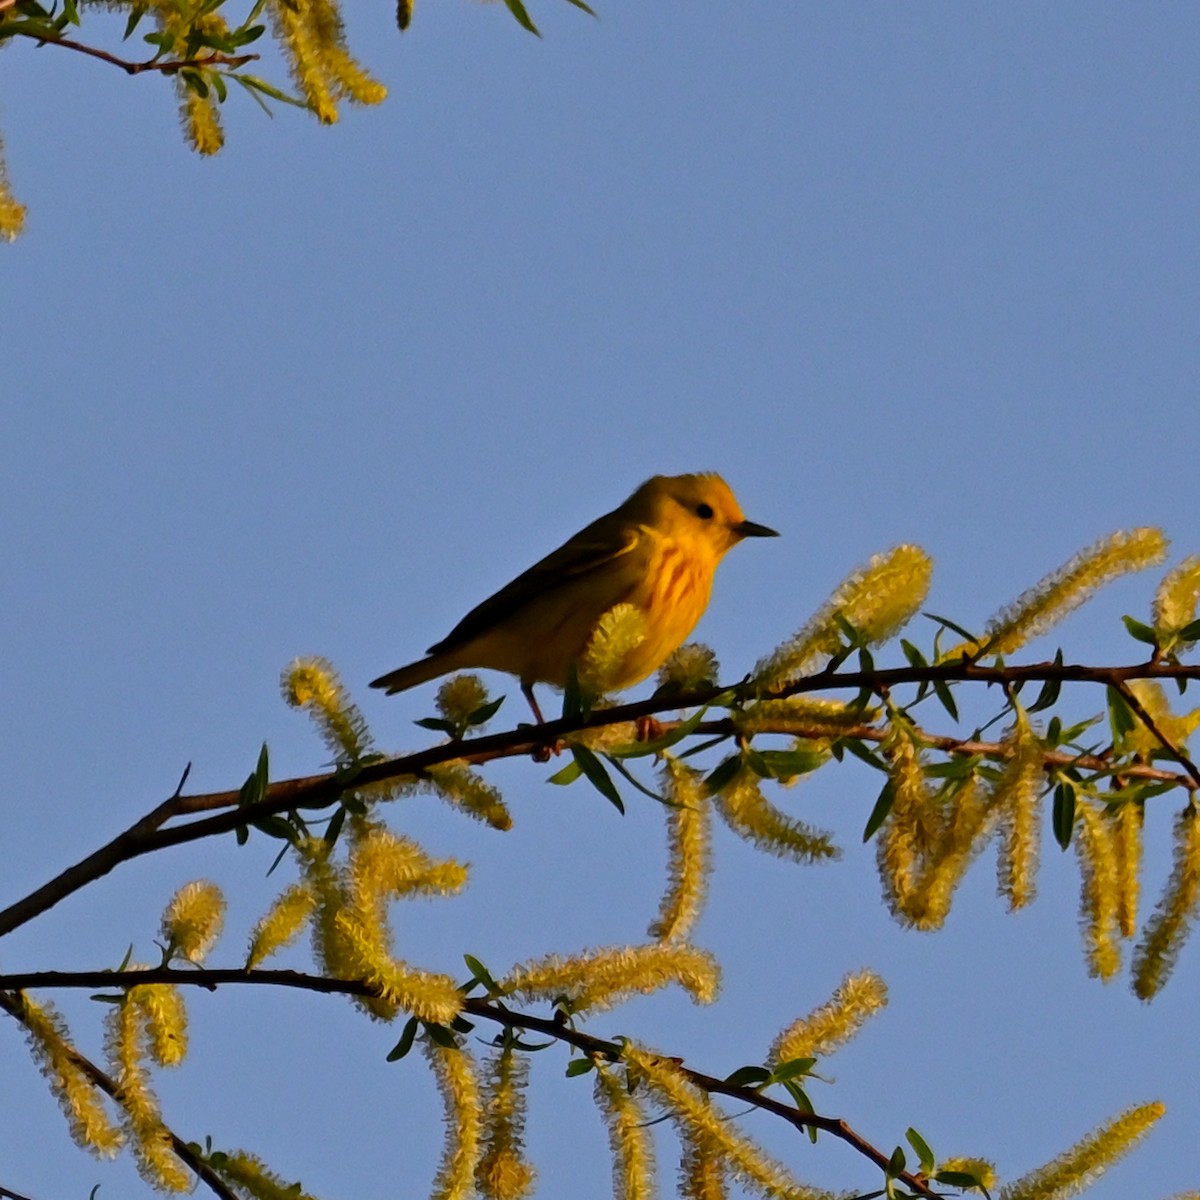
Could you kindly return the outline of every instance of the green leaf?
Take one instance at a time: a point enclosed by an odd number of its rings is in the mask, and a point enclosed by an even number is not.
[[[782,1082],[784,1087],[791,1097],[798,1110],[804,1113],[815,1115],[815,1108],[804,1089],[793,1079],[789,1079]],[[818,1139],[818,1129],[811,1125],[806,1129],[811,1143],[816,1144]]]
[[[676,744],[691,734],[707,712],[708,705],[699,709],[684,721],[659,738],[620,746],[609,752],[612,758],[628,758],[654,755]]]
[[[434,1023],[426,1023],[425,1028],[427,1036],[435,1043],[447,1049],[459,1049],[459,1042],[451,1030],[442,1025]]]
[[[521,0],[504,0],[506,6],[515,19],[527,30],[537,36],[541,36],[539,31],[532,21]]]
[[[302,108],[307,107],[303,101],[285,93],[273,85],[255,75],[238,72],[230,76],[245,88],[253,93],[261,93],[283,103]]]
[[[1118,690],[1110,686],[1107,690],[1108,705],[1110,724],[1115,741],[1120,741],[1131,731],[1136,727],[1137,719],[1125,699]]]
[[[624,815],[625,809],[620,795],[602,763],[592,751],[585,746],[577,744],[571,747],[574,759],[589,782]]]
[[[890,778],[884,785],[870,814],[863,833],[863,843],[867,842],[880,827],[890,812],[895,799],[894,788]]]
[[[940,625],[951,630],[969,642],[978,642],[979,638],[961,626],[947,618],[930,612],[923,612],[922,615]]]
[[[597,17],[596,12],[583,0],[567,0],[571,4],[592,16]]]
[[[1053,815],[1052,817],[1053,831],[1057,842],[1064,851],[1068,849],[1071,843],[1075,824],[1076,798],[1075,789],[1066,783],[1061,783],[1054,789]]]
[[[1027,711],[1031,713],[1044,710],[1051,707],[1057,702],[1061,689],[1061,679],[1048,679],[1044,683],[1036,699]],[[1062,653],[1060,649],[1056,655],[1055,665],[1062,666]]]
[[[705,779],[704,786],[705,793],[710,796],[718,794],[735,779],[742,769],[742,756],[734,753],[722,761]]]
[[[416,1017],[410,1017],[403,1028],[401,1036],[398,1042],[386,1056],[386,1061],[391,1062],[398,1061],[406,1056],[412,1048],[418,1028],[419,1023]]]
[[[577,762],[573,761],[567,764],[548,779],[550,783],[561,786],[565,786],[571,784],[581,776],[582,770]]]
[[[959,716],[958,711],[949,686],[945,680],[935,678],[932,682],[935,693],[939,701],[953,720],[958,722]]]
[[[906,1139],[918,1156],[920,1162],[921,1170],[927,1175],[932,1172],[936,1164],[936,1159],[928,1144],[914,1128],[909,1127],[906,1132]]]
[[[347,814],[345,806],[340,806],[331,818],[324,832],[324,840],[327,845],[332,846],[337,842]]]
[[[485,703],[474,710],[467,717],[467,725],[472,727],[484,724],[494,716],[504,702],[507,697],[501,696],[496,699]]]
[[[1123,615],[1122,620],[1128,632],[1136,640],[1157,647],[1158,639],[1156,632],[1152,627],[1128,615]]]
[[[235,47],[241,47],[252,43],[260,38],[266,30],[262,24],[240,28],[231,35],[231,41]]]
[[[490,994],[494,994],[500,990],[498,985],[485,966],[476,958],[469,954],[464,954],[464,960],[468,968],[472,973],[473,981],[481,982]]]
[[[565,1073],[567,1077],[577,1077],[585,1074],[593,1070],[595,1065],[592,1059],[588,1057],[574,1058],[567,1065]]]
[[[922,652],[912,643],[905,639],[901,639],[901,647],[906,659],[910,665],[916,668],[923,668],[928,666],[928,662]]]
[[[940,1170],[933,1176],[934,1182],[943,1183],[949,1186],[965,1190],[982,1187],[980,1179],[972,1173],[959,1170]]]
[[[252,822],[254,828],[272,837],[292,842],[296,836],[296,831],[290,822],[281,816],[274,814],[269,814]]]
[[[901,1146],[897,1146],[890,1157],[887,1169],[888,1176],[893,1178],[899,1175],[905,1171],[907,1159]]]
[[[63,14],[69,24],[79,26],[80,22],[77,6],[75,0],[63,0]]]
[[[583,713],[583,702],[576,661],[572,660],[568,667],[566,684],[564,688],[561,715],[563,719],[572,720],[579,718]]]
[[[735,1070],[725,1077],[724,1082],[735,1087],[748,1087],[757,1088],[770,1081],[772,1073],[760,1065],[746,1065]]]
[[[1175,635],[1175,640],[1180,643],[1192,643],[1200,640],[1200,619],[1197,619],[1182,627]]]
[[[810,773],[822,765],[828,757],[820,751],[796,750],[768,750],[760,752],[753,752],[757,762],[748,762],[757,773],[764,777],[786,780]]]
[[[804,1076],[811,1071],[817,1060],[813,1057],[802,1057],[782,1063],[774,1069],[771,1075],[772,1082],[782,1083],[799,1076]]]
[[[856,758],[879,771],[887,772],[887,765],[879,758],[877,754],[867,747],[860,739],[840,739],[838,745],[848,751]]]
[[[414,724],[425,729],[436,732],[443,732],[453,736],[458,732],[456,724],[443,718],[428,717],[415,720]]]

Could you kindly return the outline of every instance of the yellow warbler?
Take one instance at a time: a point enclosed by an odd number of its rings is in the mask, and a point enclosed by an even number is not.
[[[775,531],[745,519],[730,487],[715,473],[650,478],[616,509],[598,519],[466,615],[446,638],[429,648],[427,657],[382,676],[370,684],[393,694],[460,668],[487,668],[515,674],[537,717],[541,718],[531,687],[537,681],[564,687],[571,664],[579,660],[603,615],[619,603],[631,604],[644,618],[645,636],[628,653],[610,684],[614,691],[630,687],[657,669],[689,634],[708,605],[715,567],[727,551],[746,536],[777,536]]]

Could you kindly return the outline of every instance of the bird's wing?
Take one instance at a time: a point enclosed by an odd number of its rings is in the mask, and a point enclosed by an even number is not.
[[[428,649],[430,654],[441,653],[465,644],[505,621],[532,600],[632,552],[640,542],[637,529],[615,524],[610,513],[590,525],[469,612],[444,639]]]

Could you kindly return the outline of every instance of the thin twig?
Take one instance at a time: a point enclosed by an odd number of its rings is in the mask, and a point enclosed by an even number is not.
[[[11,31],[13,35],[31,38],[40,45],[56,45],[95,58],[117,67],[132,76],[151,71],[170,76],[186,69],[200,69],[216,67],[239,68],[261,57],[256,53],[233,55],[215,51],[189,59],[153,59],[137,61],[124,59],[102,49],[64,37],[50,38],[32,31],[26,32],[18,26]],[[0,11],[15,4],[17,0],[0,0]]]
[[[1200,788],[1200,769],[1185,752],[1181,750],[1161,728],[1136,694],[1124,680],[1118,680],[1111,685],[1121,696],[1145,727],[1160,744],[1186,771],[1196,786]]]
[[[191,1150],[188,1143],[164,1125],[170,1139],[173,1152],[221,1200],[239,1200],[214,1170]],[[77,1069],[96,1087],[124,1108],[124,1092],[120,1084],[72,1046],[64,1045],[63,1049]],[[25,1025],[22,997],[7,991],[0,991],[0,1007],[21,1024]]]
[[[115,971],[45,971],[0,974],[0,1006],[11,1010],[5,1002],[10,992],[36,988],[123,989],[154,983],[200,987],[212,991],[225,984],[289,987],[321,993],[376,997],[379,991],[364,981],[339,979],[289,970],[198,969],[184,970],[161,968]],[[779,1117],[801,1130],[819,1129],[842,1141],[884,1171],[888,1169],[890,1158],[840,1118],[804,1111],[764,1095],[751,1087],[737,1085],[682,1065],[682,1060],[673,1058],[688,1079],[707,1094],[720,1094]],[[583,1032],[553,1018],[544,1018],[515,1010],[496,1000],[466,997],[463,1002],[463,1013],[510,1028],[537,1033],[574,1046],[588,1055],[616,1062],[622,1057],[620,1044]],[[937,1196],[920,1177],[905,1173],[896,1177],[919,1194],[936,1200]]]

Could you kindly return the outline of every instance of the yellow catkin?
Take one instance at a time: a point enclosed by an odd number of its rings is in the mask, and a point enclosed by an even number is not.
[[[1118,880],[1118,924],[1122,937],[1130,938],[1135,934],[1140,894],[1140,875],[1142,859],[1142,835],[1144,820],[1144,805],[1137,801],[1127,801],[1117,806],[1109,815],[1114,827],[1113,840]]]
[[[271,19],[276,39],[284,50],[294,82],[303,95],[309,108],[321,123],[332,124],[338,120],[338,112],[330,84],[322,65],[318,45],[312,29],[310,16],[311,4],[303,0],[270,0],[267,6]]]
[[[696,1003],[710,1003],[716,996],[720,979],[719,966],[709,953],[687,944],[654,943],[649,945],[613,947],[569,957],[552,955],[517,966],[502,983],[506,990],[518,993],[528,1000],[552,1000],[561,995],[568,997],[575,1012],[602,1011],[623,1001],[634,994],[649,994],[675,982],[686,989]]]
[[[191,1174],[175,1154],[170,1133],[162,1122],[157,1099],[152,1089],[144,1063],[145,1053],[144,1017],[139,1008],[127,995],[122,1001],[112,1007],[107,1017],[106,1041],[111,1073],[118,1087],[118,1100],[139,1173],[151,1185],[161,1190],[176,1192],[190,1191],[193,1183]]]
[[[182,993],[174,984],[141,984],[128,992],[128,1000],[139,1009],[144,1019],[148,1053],[157,1064],[166,1067],[178,1066],[183,1060],[187,1049],[187,1012]]]
[[[209,156],[219,153],[224,143],[224,135],[219,116],[218,105],[212,93],[203,97],[189,89],[181,99],[181,113],[186,141],[199,154]]]
[[[354,979],[360,963],[337,919],[347,905],[344,884],[338,869],[331,859],[331,847],[320,838],[309,838],[297,847],[307,887],[311,889],[316,901],[316,918],[312,925],[314,957],[328,975],[341,979]]]
[[[1152,680],[1131,680],[1127,685],[1150,717],[1159,733],[1178,749],[1184,748],[1192,733],[1200,722],[1200,708],[1184,714],[1173,713],[1166,694],[1160,684]],[[1164,753],[1163,743],[1135,713],[1133,726],[1124,736],[1123,748],[1149,761],[1153,755]]]
[[[1158,564],[1165,558],[1168,543],[1162,532],[1155,528],[1140,528],[1125,532],[1118,532],[1098,541],[1046,576],[990,620],[980,644],[964,648],[970,655],[1008,655],[1044,632],[1088,599],[1100,588],[1119,576]]]
[[[845,736],[848,731],[872,724],[880,714],[877,706],[860,707],[840,700],[798,695],[784,698],[761,700],[745,711],[732,713],[738,731],[748,736],[760,733],[791,733],[810,739],[824,739]]]
[[[828,834],[784,813],[769,801],[763,793],[759,779],[747,770],[743,771],[714,797],[717,810],[734,833],[776,856],[805,864],[840,859],[841,852]]]
[[[662,772],[665,794],[671,805],[665,807],[668,836],[668,883],[656,920],[650,925],[649,936],[661,941],[674,942],[685,939],[695,925],[703,908],[710,869],[710,802],[703,789],[701,775],[673,758],[668,758]]]
[[[888,762],[888,774],[892,797],[891,807],[877,835],[876,856],[885,901],[893,915],[902,920],[913,920],[909,914],[922,866],[944,839],[945,813],[936,802],[927,782],[921,748],[912,724],[904,714],[894,711],[888,731],[881,748]]]
[[[651,1091],[667,1108],[674,1120],[688,1131],[688,1136],[706,1139],[721,1157],[729,1174],[742,1183],[763,1195],[781,1200],[831,1200],[830,1194],[795,1180],[783,1166],[777,1163],[750,1139],[739,1132],[722,1111],[714,1106],[707,1095],[695,1086],[675,1063],[628,1042],[622,1056],[645,1080]]]
[[[1129,1109],[1111,1122],[1100,1127],[1052,1161],[1005,1186],[1000,1193],[1000,1200],[1053,1200],[1075,1194],[1091,1184],[1140,1140],[1165,1111],[1162,1103],[1153,1103]]]
[[[162,935],[167,944],[179,955],[193,963],[201,963],[220,935],[224,920],[225,900],[217,884],[204,880],[188,882],[177,890],[164,911],[161,924]]]
[[[214,1170],[240,1193],[258,1200],[314,1200],[307,1192],[303,1191],[298,1183],[289,1183],[267,1168],[258,1157],[245,1151],[238,1150],[216,1156],[216,1161],[211,1164]]]
[[[770,1050],[771,1062],[779,1064],[802,1058],[827,1055],[854,1037],[868,1019],[887,1004],[887,988],[883,980],[869,969],[846,976],[835,990],[830,1000],[788,1026],[777,1036]]]
[[[1165,575],[1155,595],[1152,611],[1152,622],[1161,644],[1165,646],[1173,642],[1179,631],[1195,619],[1200,590],[1200,556],[1193,556],[1184,560]]]
[[[18,203],[10,189],[3,149],[3,140],[0,138],[0,238],[11,241],[19,235],[23,228],[26,211],[26,207]]]
[[[355,902],[361,905],[380,905],[385,898],[417,894],[444,895],[461,890],[467,879],[467,868],[454,860],[434,861],[411,839],[398,836],[381,826],[374,826],[354,845],[349,866],[351,889]]]
[[[1042,744],[1022,710],[1018,710],[1016,723],[1005,743],[1009,758],[994,788],[993,803],[997,810],[1001,838],[998,862],[998,891],[1007,901],[1010,912],[1030,904],[1036,896],[1036,876],[1040,850],[1042,809],[1039,800],[1044,781],[1044,752]]]
[[[939,1169],[943,1171],[955,1171],[974,1176],[979,1182],[979,1187],[990,1192],[996,1187],[997,1177],[994,1164],[988,1160],[973,1157],[953,1156],[940,1161]]]
[[[307,10],[321,66],[340,97],[364,105],[378,104],[387,97],[386,87],[371,78],[348,52],[340,10],[334,0],[307,0]]]
[[[102,1158],[114,1157],[124,1143],[123,1135],[110,1118],[102,1095],[81,1069],[72,1048],[65,1023],[52,1003],[38,1004],[27,996],[22,996],[19,1018],[25,1027],[30,1047],[67,1120],[71,1136],[77,1145]]]
[[[654,1200],[657,1194],[653,1148],[650,1132],[640,1098],[627,1084],[624,1071],[615,1070],[602,1063],[596,1063],[594,1097],[607,1127],[613,1159],[613,1192],[615,1200]]]
[[[328,661],[320,657],[296,658],[284,671],[281,678],[281,691],[288,704],[298,709],[307,709],[325,743],[341,766],[357,763],[374,748],[363,715],[350,700],[335,670]],[[287,6],[281,1],[271,9]]]
[[[273,954],[291,944],[301,933],[316,909],[317,898],[312,886],[301,881],[285,889],[255,926],[251,934],[246,969],[253,969]]]
[[[460,763],[452,762],[428,767],[426,785],[442,798],[458,809],[500,831],[511,829],[512,818],[498,790],[485,782],[477,773]]]
[[[468,1200],[474,1194],[476,1172],[481,1152],[482,1102],[472,1055],[462,1046],[447,1047],[426,1039],[425,1051],[443,1100],[446,1126],[445,1146],[430,1200]]]
[[[812,669],[842,648],[844,636],[838,618],[850,623],[868,644],[880,644],[892,636],[918,611],[928,593],[933,562],[918,546],[900,545],[885,554],[873,556],[867,564],[847,577],[801,630],[756,665],[753,674],[762,690],[773,689]]]
[[[516,1052],[511,1043],[506,1043],[495,1052],[490,1060],[483,1095],[483,1126],[480,1158],[476,1171],[476,1182],[480,1194],[488,1200],[521,1200],[532,1193],[537,1172],[524,1156],[525,1105],[529,1068],[528,1057]]]
[[[719,1149],[710,1139],[686,1126],[680,1129],[682,1149],[680,1165],[679,1192],[681,1200],[727,1200],[728,1194],[726,1172]]]
[[[1080,920],[1089,974],[1106,982],[1112,979],[1121,968],[1121,956],[1118,940],[1120,891],[1113,827],[1103,809],[1082,799],[1076,806],[1076,835],[1074,839],[1081,875]]]
[[[1176,822],[1173,870],[1155,912],[1147,923],[1133,957],[1132,970],[1134,991],[1142,1000],[1150,1000],[1159,992],[1170,976],[1200,900],[1200,818],[1190,802]]]
[[[363,913],[339,912],[336,922],[353,958],[355,969],[350,978],[360,978],[378,991],[378,1000],[367,998],[362,1005],[372,1015],[384,1020],[391,1020],[400,1008],[421,1020],[441,1024],[450,1024],[462,1009],[462,995],[451,977],[408,966],[391,955],[382,931],[365,923]]]
[[[648,627],[645,613],[630,603],[619,603],[602,615],[579,661],[578,676],[581,689],[592,695],[603,695],[612,690],[628,673],[628,663],[631,656],[647,639]]]
[[[657,680],[659,688],[674,692],[687,691],[705,686],[715,685],[719,676],[719,665],[713,650],[703,643],[689,642],[681,646],[673,652],[659,670]]]
[[[472,673],[463,673],[452,676],[441,685],[436,693],[435,704],[441,717],[457,726],[465,725],[469,717],[489,700],[488,694],[479,676]]]
[[[949,914],[954,893],[967,868],[986,844],[995,826],[999,812],[973,773],[950,791],[943,801],[948,809],[944,831],[939,844],[926,860],[915,877],[903,916],[916,928],[926,931],[940,929]]]

